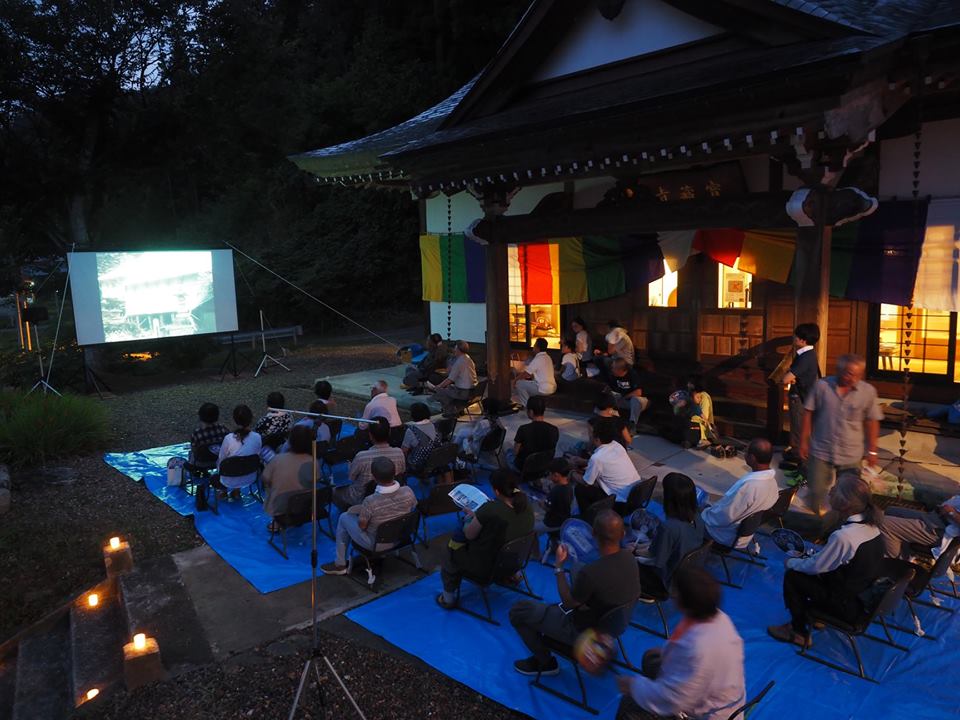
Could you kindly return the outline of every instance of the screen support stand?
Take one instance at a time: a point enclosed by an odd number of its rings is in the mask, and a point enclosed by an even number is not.
[[[51,392],[59,396],[61,395],[58,391],[48,384],[44,369],[42,353],[39,337],[38,328],[38,324],[34,323],[34,332],[36,340],[36,345],[40,374],[40,379],[36,382],[28,393],[29,394],[38,389],[44,394]]]
[[[102,388],[108,392],[112,392],[111,388],[97,374],[93,369],[87,355],[91,352],[90,348],[84,347],[82,357],[83,373],[86,392],[88,393],[92,390],[96,392],[101,400],[103,399]]]
[[[222,383],[229,363],[230,369],[233,377],[237,378],[239,374],[237,366],[237,357],[238,353],[236,349],[235,336],[232,332],[230,338],[230,348],[224,360],[221,365],[219,374]],[[241,354],[241,355],[246,362],[246,357]]]
[[[261,339],[263,356],[254,377],[258,377],[261,372],[265,371],[268,360],[275,365],[283,368],[289,372],[290,368],[285,365],[281,362],[267,353],[265,333],[265,324],[263,312],[261,308],[259,311],[261,330]]]

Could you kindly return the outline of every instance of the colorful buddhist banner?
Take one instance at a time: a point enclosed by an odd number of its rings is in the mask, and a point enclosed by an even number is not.
[[[482,246],[466,238],[461,234],[422,234],[420,240],[422,279],[422,292],[424,300],[443,302],[485,302],[485,250]]]
[[[744,232],[738,267],[742,271],[780,283],[785,283],[789,277],[796,246],[796,231],[748,230]]]

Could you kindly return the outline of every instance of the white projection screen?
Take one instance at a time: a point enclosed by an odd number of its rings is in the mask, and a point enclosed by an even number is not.
[[[78,345],[90,345],[234,331],[238,329],[232,250],[191,250],[187,251],[90,252],[68,253],[70,280]]]

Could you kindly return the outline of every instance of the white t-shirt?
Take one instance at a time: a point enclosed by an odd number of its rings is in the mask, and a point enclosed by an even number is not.
[[[580,364],[578,356],[574,353],[565,353],[562,358],[561,363],[562,378],[566,381],[575,381],[579,376],[579,366]]]
[[[583,478],[584,483],[590,485],[597,484],[608,494],[615,494],[618,501],[626,501],[631,486],[640,479],[639,473],[623,446],[618,442],[614,441],[597,447],[591,456]]]
[[[545,352],[539,352],[534,357],[529,364],[526,371],[532,376],[538,387],[538,392],[542,395],[552,394],[556,392],[557,387],[553,363],[549,355]]]
[[[227,458],[237,456],[259,455],[262,447],[262,439],[259,433],[251,431],[241,440],[234,431],[228,434],[224,439],[221,445],[217,463],[218,471],[222,461]],[[257,472],[246,476],[238,477],[220,478],[223,485],[231,489],[245,487],[256,480]]]
[[[397,401],[386,393],[381,392],[371,398],[364,409],[362,417],[366,419],[371,419],[377,417],[383,417],[387,419],[390,427],[396,427],[402,425],[398,410]]]

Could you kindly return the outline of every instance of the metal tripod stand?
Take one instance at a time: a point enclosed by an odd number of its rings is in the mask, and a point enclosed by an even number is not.
[[[261,372],[265,370],[265,366],[268,361],[283,368],[289,372],[291,370],[287,366],[267,353],[265,334],[265,323],[262,308],[259,312],[261,328],[261,339],[263,356],[255,374],[254,377],[258,377]]]

